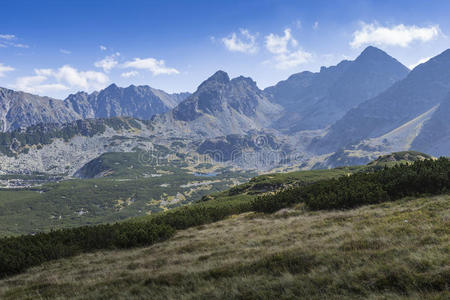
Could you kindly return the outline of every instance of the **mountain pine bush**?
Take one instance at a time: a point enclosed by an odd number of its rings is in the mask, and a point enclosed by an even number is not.
[[[271,195],[260,196],[252,202],[252,210],[270,213],[297,203],[305,203],[307,207],[313,210],[328,209],[348,209],[363,205],[395,200],[408,196],[415,196],[427,194],[437,194],[446,193],[450,188],[450,160],[446,158],[441,158],[437,160],[430,160],[418,161],[412,164],[402,164],[368,173],[356,173],[352,175],[318,182],[302,187],[297,187]]]

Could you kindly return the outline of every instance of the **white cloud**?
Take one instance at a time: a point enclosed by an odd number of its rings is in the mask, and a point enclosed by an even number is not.
[[[137,76],[139,73],[136,71],[128,71],[130,72],[125,72],[121,74],[121,77],[128,78]]]
[[[11,40],[15,39],[15,35],[7,34],[0,34],[0,39]]]
[[[14,86],[18,90],[36,94],[45,94],[55,92],[68,90],[68,87],[60,83],[45,83],[48,77],[40,75],[33,76],[29,76],[21,77],[17,78],[16,82]]]
[[[44,94],[65,91],[73,91],[81,89],[85,91],[90,91],[94,89],[99,89],[105,87],[109,79],[107,75],[103,73],[94,71],[80,71],[68,65],[65,65],[57,69],[35,69],[33,76],[18,77],[13,88],[31,93]]]
[[[165,61],[163,60],[158,60],[154,58],[147,58],[143,59],[139,58],[135,58],[134,60],[125,62],[122,66],[122,68],[128,68],[141,69],[150,71],[153,75],[157,75],[164,74],[168,75],[175,74],[179,74],[178,70],[174,68],[170,68],[165,66]]]
[[[59,49],[60,53],[68,55],[71,54],[71,51],[64,49],[60,49],[60,51]]]
[[[15,69],[13,67],[2,65],[4,64],[0,63],[0,77],[4,77],[6,72],[14,71]]]
[[[29,45],[19,43],[15,43],[11,45],[14,47],[19,48],[29,48]]]
[[[276,67],[279,69],[287,69],[295,67],[310,61],[312,57],[312,54],[308,52],[302,50],[298,50],[293,52],[287,53],[283,53],[276,56],[274,58],[276,62]]]
[[[258,48],[256,43],[256,39],[257,35],[253,35],[246,29],[240,29],[240,38],[236,33],[232,33],[229,37],[222,38],[222,42],[229,51],[236,52],[240,52],[244,53],[253,54],[257,52]]]
[[[358,48],[364,45],[370,44],[390,46],[408,47],[413,41],[427,42],[437,37],[441,32],[438,25],[428,26],[429,27],[407,26],[401,24],[390,27],[381,26],[376,23],[368,24],[363,22],[361,24],[361,28],[353,33],[353,40],[350,42],[350,46],[354,48]]]
[[[315,21],[313,25],[313,29],[316,30],[319,28],[319,22],[317,21]]]
[[[118,64],[118,62],[116,58],[120,56],[120,53],[118,52],[115,53],[109,56],[107,56],[103,59],[94,63],[94,66],[99,68],[103,68],[104,72],[108,72]]]
[[[13,42],[18,39],[17,38],[15,35],[9,34],[0,34],[0,48],[12,47],[21,48],[29,48],[29,46],[25,44]]]
[[[104,51],[107,50],[107,47],[103,45],[101,45],[99,46],[100,50]]]
[[[284,30],[284,34],[281,36],[271,33],[265,37],[265,44],[266,48],[270,53],[274,54],[273,61],[276,68],[281,69],[287,69],[292,68],[310,61],[312,58],[312,54],[306,51],[299,49],[297,40],[292,36],[290,27]]]
[[[412,70],[413,69],[417,66],[421,64],[426,62],[432,58],[434,56],[428,56],[430,57],[426,57],[421,59],[415,63],[408,66],[408,68]]]
[[[107,75],[103,73],[94,71],[80,71],[68,65],[65,65],[57,70],[50,73],[53,76],[60,82],[65,82],[72,87],[77,87],[81,88],[85,90],[89,90],[93,88],[97,88],[102,87],[107,83],[109,79]]]
[[[298,44],[298,42],[292,37],[290,28],[288,28],[284,30],[284,34],[283,36],[279,36],[272,33],[266,36],[265,39],[265,43],[267,50],[274,54],[278,54],[287,53],[289,52],[288,47],[290,45],[295,48]]]
[[[296,20],[298,21],[295,21],[295,25],[298,30],[300,30],[302,28],[302,24],[300,20]]]

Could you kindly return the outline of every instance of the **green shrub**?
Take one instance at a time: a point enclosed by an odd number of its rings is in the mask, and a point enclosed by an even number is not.
[[[324,180],[302,187],[297,187],[271,195],[261,196],[255,199],[252,203],[253,210],[270,213],[303,201],[311,210],[330,209],[347,209],[363,205],[399,199],[408,196],[413,196],[427,194],[438,194],[447,192],[450,188],[450,161],[445,157],[438,160],[430,160],[418,161],[412,164],[402,164],[368,173],[359,173],[334,179]]]
[[[250,202],[246,200],[217,202],[212,201],[174,209],[137,222],[126,222],[107,225],[88,226],[54,231],[46,233],[39,233],[35,235],[27,235],[0,239],[0,278],[19,273],[30,267],[35,266],[47,261],[73,256],[85,252],[107,249],[127,248],[150,245],[171,237],[177,229],[185,229],[190,227],[218,221],[223,219],[230,215],[242,213],[251,210]]]
[[[175,231],[172,227],[162,224],[156,224],[152,222],[144,222],[139,224],[129,223],[118,223],[111,225],[88,226],[70,229],[59,230],[46,233],[39,233],[35,235],[29,235],[14,237],[0,239],[0,278],[6,276],[18,273],[23,271],[29,267],[38,265],[44,262],[56,259],[73,256],[82,253],[102,249],[106,249],[127,248],[139,246],[150,245],[156,242],[164,240],[172,236]]]

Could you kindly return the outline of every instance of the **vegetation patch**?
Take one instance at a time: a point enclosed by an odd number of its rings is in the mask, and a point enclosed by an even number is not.
[[[372,172],[360,172],[334,179],[325,180],[305,186],[292,188],[279,192],[274,195],[263,195],[253,201],[252,208],[256,211],[271,213],[294,204],[304,202],[311,210],[330,209],[348,209],[363,205],[379,203],[398,199],[408,196],[415,196],[427,194],[437,194],[446,193],[450,188],[450,160],[446,158],[441,158],[437,160],[419,160],[411,164],[398,164],[390,168],[386,167]]]
[[[90,226],[61,230],[18,237],[4,238],[0,240],[0,278],[6,276],[21,272],[28,268],[42,263],[47,261],[76,255],[82,253],[102,249],[127,248],[146,245],[150,245],[156,242],[164,240],[170,237],[175,233],[174,229],[169,226],[156,224],[151,222],[137,224],[129,223],[117,223],[113,225],[104,225]]]

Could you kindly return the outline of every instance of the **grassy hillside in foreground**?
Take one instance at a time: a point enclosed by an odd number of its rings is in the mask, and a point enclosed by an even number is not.
[[[66,298],[87,299],[109,298],[114,299],[120,298],[135,299],[143,298],[160,299],[210,299],[225,298],[270,299],[276,297],[282,299],[302,298],[313,299],[336,298],[445,299],[449,297],[450,259],[450,195],[422,198],[411,198],[344,211],[307,212],[302,205],[272,214],[247,213],[233,216],[220,222],[179,231],[172,239],[149,247],[123,251],[102,251],[48,263],[31,269],[23,274],[0,281],[0,299]]]

